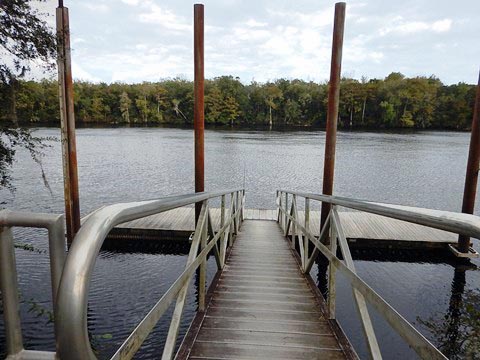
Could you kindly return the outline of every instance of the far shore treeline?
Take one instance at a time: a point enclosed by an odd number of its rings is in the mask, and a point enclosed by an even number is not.
[[[454,85],[445,85],[435,76],[407,78],[400,73],[392,73],[384,79],[358,80],[347,78],[342,79],[340,101],[339,128],[386,128],[451,129],[464,130],[469,128],[472,119],[475,90],[475,86],[462,83]],[[273,82],[259,83],[254,81],[247,85],[232,76],[221,76],[205,82],[205,124],[233,126],[308,126],[325,127],[326,119],[328,85],[324,83],[280,79]],[[78,125],[111,124],[150,124],[190,125],[193,121],[193,82],[180,78],[137,84],[114,83],[110,84],[76,81],[74,87],[76,120]],[[52,80],[32,81],[19,80],[12,84],[0,84],[0,119],[12,121],[24,125],[58,124],[59,113],[57,82]]]

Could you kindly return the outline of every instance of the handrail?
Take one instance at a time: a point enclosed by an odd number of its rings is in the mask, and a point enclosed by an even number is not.
[[[278,190],[277,195],[278,221],[287,236],[291,229],[293,249],[297,247],[297,238],[300,251],[302,272],[308,274],[315,259],[319,252],[323,254],[329,262],[328,307],[329,317],[335,320],[335,270],[340,270],[351,285],[354,293],[354,299],[358,309],[370,354],[373,359],[382,359],[381,354],[367,308],[366,301],[372,305],[378,312],[392,327],[423,359],[446,359],[446,357],[388,303],[362,280],[356,273],[346,238],[337,211],[337,206],[341,206],[440,229],[470,236],[479,237],[480,233],[480,218],[476,216],[443,211],[397,205],[378,203],[347,198],[308,193]],[[333,205],[318,238],[314,236],[309,227],[310,200],[315,200],[327,202]],[[296,200],[296,196],[305,197],[305,223],[300,225]],[[338,241],[343,258],[343,262],[335,255]],[[308,257],[309,243],[314,244],[314,253]],[[288,195],[292,195],[291,207],[288,202]],[[329,247],[325,244],[330,240]]]
[[[230,218],[207,246],[185,270],[182,274],[139,325],[151,329],[189,278],[218,240],[235,222],[236,229],[243,213],[244,189],[235,189],[226,191],[206,192],[167,197],[156,200],[116,204],[104,207],[91,214],[78,232],[71,246],[61,279],[55,316],[59,327],[58,352],[61,359],[96,359],[89,341],[87,329],[87,302],[91,277],[97,256],[106,237],[112,228],[118,224],[195,203],[206,202],[210,199],[222,196],[223,205],[225,195],[231,194],[231,201],[235,211],[230,213]],[[114,358],[130,358],[132,348],[138,348],[140,339],[134,338],[124,343],[124,353],[115,355]],[[196,226],[206,226],[208,217],[204,216],[203,221]],[[238,194],[242,195],[240,200]]]
[[[477,238],[480,238],[480,218],[474,215],[438,210],[424,208],[367,201],[350,198],[309,193],[281,190],[277,191],[281,193],[286,193],[343,207],[366,212],[392,218],[422,225]]]
[[[45,228],[48,232],[49,253],[53,308],[55,308],[60,280],[66,257],[66,247],[63,215],[11,211],[6,209],[0,211],[0,288],[3,298],[3,314],[5,325],[7,358],[24,359],[54,359],[55,353],[42,351],[26,350],[23,347],[22,333],[19,309],[18,284],[12,227]],[[58,330],[57,323],[55,323],[55,335],[58,336]]]

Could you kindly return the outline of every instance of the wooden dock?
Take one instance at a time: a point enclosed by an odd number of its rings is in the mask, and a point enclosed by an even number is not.
[[[366,248],[370,247],[381,248],[441,248],[457,242],[458,235],[440,230],[368,213],[351,211],[338,212],[347,238],[351,247]],[[166,212],[124,223],[116,227],[111,233],[110,238],[136,238],[158,240],[171,240],[186,241],[194,230],[194,207],[183,207]],[[277,220],[277,211],[267,209],[245,209],[245,220]],[[315,235],[319,236],[320,222],[320,211],[310,211],[310,228]],[[220,221],[220,209],[212,208],[210,212],[214,230],[218,229]],[[299,211],[299,217],[302,224],[304,221],[304,211]]]
[[[353,353],[343,333],[335,329],[325,315],[325,303],[301,272],[290,247],[277,223],[266,220],[246,220],[243,224],[224,268],[216,284],[212,285],[211,296],[206,311],[194,320],[177,355],[177,359],[337,359],[353,358]]]

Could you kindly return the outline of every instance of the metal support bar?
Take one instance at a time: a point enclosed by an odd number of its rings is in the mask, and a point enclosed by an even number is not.
[[[307,268],[307,265],[309,257],[309,243],[308,239],[305,235],[303,238],[304,242],[304,256],[303,271],[305,272]],[[310,211],[310,200],[309,198],[305,198],[305,219],[304,226],[307,231],[309,231]]]
[[[20,353],[23,349],[23,345],[20,315],[20,309],[18,295],[18,285],[16,265],[13,237],[11,228],[2,226],[0,229],[0,287],[2,294],[3,308],[3,312],[5,324],[6,348],[8,355],[14,356]]]
[[[188,278],[178,295],[176,305],[172,317],[163,352],[162,359],[172,359],[173,357],[180,324],[185,304],[185,302],[190,282],[190,278]],[[187,260],[186,269],[193,263],[197,256],[198,250],[204,239],[204,233],[207,227],[208,212],[207,201],[203,201],[201,210],[196,227],[194,236]]]
[[[332,262],[330,262],[328,272],[328,297],[327,302],[329,319],[335,319],[336,317],[335,310],[336,312],[336,269]],[[330,228],[330,252],[334,255],[336,254],[337,246],[337,232],[335,227],[331,225]],[[330,217],[330,223],[332,220]]]
[[[353,292],[356,305],[362,324],[362,328],[365,335],[370,355],[372,359],[382,359],[382,357],[378,342],[375,334],[372,322],[370,317],[365,299],[361,293],[357,290],[353,288]],[[345,263],[349,269],[356,273],[355,267],[343,229],[341,225],[340,218],[336,209],[336,206],[333,206],[331,211],[333,224],[336,230],[340,247]]]

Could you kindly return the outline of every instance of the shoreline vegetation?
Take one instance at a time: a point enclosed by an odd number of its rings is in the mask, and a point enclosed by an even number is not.
[[[475,86],[463,83],[444,85],[436,76],[407,78],[400,73],[392,73],[384,79],[359,80],[342,78],[338,124],[341,129],[367,129],[372,130],[411,129],[469,130],[472,118],[475,93]],[[222,76],[205,81],[205,123],[207,127],[220,128],[297,129],[324,128],[326,123],[328,84],[294,80],[279,79],[273,82],[261,83],[253,81],[247,86],[232,76]],[[74,85],[76,122],[78,127],[107,126],[190,126],[193,122],[193,82],[179,78],[136,84],[114,83],[110,84],[76,81]],[[10,122],[24,126],[50,126],[59,124],[58,95],[58,83],[52,80],[30,81],[19,80],[12,84],[0,84],[0,119],[4,122]]]

